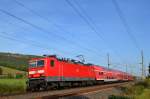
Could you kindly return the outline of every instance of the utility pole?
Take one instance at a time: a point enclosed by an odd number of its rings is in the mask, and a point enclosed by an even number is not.
[[[150,77],[150,64],[149,62],[148,71],[148,77]]]
[[[126,74],[128,71],[127,70],[127,66],[129,65],[125,64],[126,68]]]
[[[130,66],[131,74],[134,75],[135,74],[134,69],[135,66],[133,65]]]
[[[126,65],[125,63],[126,71],[125,73],[127,73],[127,63]],[[127,76],[126,74],[126,78],[127,80]]]
[[[108,62],[107,60],[108,64],[108,70],[110,67],[110,56],[108,52],[107,54],[107,58]]]
[[[145,74],[144,65],[144,60],[143,49],[141,52],[141,60],[142,72],[142,78],[144,79],[145,78]]]

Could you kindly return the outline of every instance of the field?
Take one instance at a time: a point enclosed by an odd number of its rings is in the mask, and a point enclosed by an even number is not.
[[[5,79],[10,78],[26,78],[26,74],[28,74],[24,71],[22,71],[10,68],[2,66],[0,66],[0,79],[4,79],[5,77]]]
[[[24,93],[26,90],[26,79],[0,79],[0,95],[12,94],[19,93]]]
[[[0,66],[0,67],[2,70],[2,74],[9,74],[7,73],[12,74],[20,73],[24,73],[26,72],[22,71],[10,68],[2,66]]]

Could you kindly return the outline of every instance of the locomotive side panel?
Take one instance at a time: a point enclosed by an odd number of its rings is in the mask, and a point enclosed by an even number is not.
[[[92,66],[87,66],[79,64],[75,64],[67,62],[60,62],[61,70],[61,76],[63,81],[81,81],[94,80],[95,76],[94,77],[94,73],[91,67]]]
[[[45,67],[46,69],[46,73],[45,77],[47,81],[61,81],[61,76],[60,78],[61,73],[60,75],[61,70],[59,61],[55,58],[48,58],[46,59],[47,63]]]

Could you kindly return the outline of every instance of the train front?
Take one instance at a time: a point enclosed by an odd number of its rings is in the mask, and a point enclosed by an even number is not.
[[[28,74],[28,80],[27,85],[28,83],[28,89],[31,90],[40,90],[40,88],[46,88],[47,82],[45,80],[45,71],[46,59],[44,58],[34,58],[29,61]]]

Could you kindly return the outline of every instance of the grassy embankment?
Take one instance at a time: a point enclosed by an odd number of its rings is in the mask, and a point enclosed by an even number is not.
[[[20,73],[25,74],[26,72],[10,68],[1,66],[0,67],[2,70],[2,74],[8,74],[12,77],[9,78],[8,76],[7,78],[1,77],[0,82],[0,95],[4,95],[18,93],[24,93],[26,90],[26,80],[25,75],[23,78],[19,79],[17,79],[13,78],[16,73]]]
[[[8,67],[0,66],[0,67],[2,70],[2,74],[12,74],[13,75],[17,73],[23,73],[23,74],[27,72],[19,70],[13,69]]]
[[[40,56],[32,55],[28,55],[13,53],[8,53],[0,52],[0,66],[2,70],[2,73],[0,69],[0,95],[5,94],[21,93],[25,92],[26,88],[26,83],[25,85],[26,80],[25,75],[26,72],[23,71],[27,71],[28,62],[31,58],[38,57],[42,57]],[[14,79],[17,78],[16,75],[18,73],[22,73],[24,76],[20,79]]]
[[[131,86],[131,85],[127,87],[123,88],[123,89],[125,93],[125,95],[132,97],[130,98],[133,99],[150,99],[150,78],[148,78],[143,81],[137,83]]]
[[[27,79],[0,79],[0,95],[4,95],[18,93],[24,93],[26,90],[26,82],[25,84],[26,80]]]
[[[125,87],[122,87],[121,89],[122,91],[124,93],[119,96],[110,96],[110,98],[108,99],[150,99],[150,78],[148,78],[144,80],[131,85],[131,84]]]

